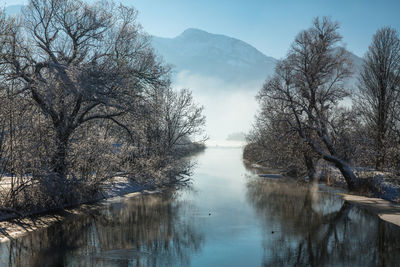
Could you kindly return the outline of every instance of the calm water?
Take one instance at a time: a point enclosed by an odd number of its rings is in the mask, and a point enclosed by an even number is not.
[[[321,186],[303,187],[291,182],[256,177],[242,165],[241,149],[210,148],[196,157],[198,164],[194,171],[192,188],[158,195],[150,195],[127,199],[123,198],[100,205],[85,215],[71,216],[64,221],[51,227],[1,245],[0,250],[0,265],[37,266],[283,266],[400,266],[400,229],[340,199],[333,189]]]

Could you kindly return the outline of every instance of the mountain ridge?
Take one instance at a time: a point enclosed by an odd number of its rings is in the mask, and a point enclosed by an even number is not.
[[[178,73],[184,71],[190,74],[195,74],[210,77],[215,77],[227,82],[236,83],[247,83],[250,81],[264,82],[267,78],[273,75],[278,59],[266,55],[251,45],[241,40],[221,34],[210,33],[201,29],[189,28],[176,37],[170,38],[152,36],[152,45],[156,52],[163,57],[165,61],[174,67],[174,71]],[[347,51],[354,64],[354,76],[348,81],[353,87],[356,82],[356,75],[358,75],[363,59],[348,51]]]
[[[275,58],[267,56],[251,45],[241,40],[220,34],[209,33],[200,29],[190,28],[173,38],[167,38],[152,36],[152,44],[155,50],[169,63],[175,66],[176,71],[186,71],[207,76],[217,77],[227,81],[235,82],[249,80],[264,80],[267,76],[272,74],[277,61]]]

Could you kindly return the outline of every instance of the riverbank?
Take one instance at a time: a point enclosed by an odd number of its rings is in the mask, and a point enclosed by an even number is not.
[[[377,171],[377,170],[358,167],[353,167],[353,171],[357,178],[357,182],[358,188],[353,193],[366,197],[371,197],[380,198],[395,203],[400,204],[400,179],[396,177],[390,172]],[[347,183],[339,170],[323,161],[317,163],[315,170],[316,170],[315,175],[319,182],[323,182],[330,186],[345,188],[347,189]],[[297,177],[293,171],[293,170],[276,169],[272,170],[269,168],[258,163],[254,163],[249,160],[244,158],[245,163],[248,167],[253,168],[258,170],[258,174],[262,176],[274,174],[273,175],[279,174],[280,176],[291,177],[302,182],[310,182],[308,176]],[[262,172],[268,171],[267,175]]]
[[[159,188],[151,186],[143,186],[131,181],[127,178],[121,177],[117,177],[106,185],[102,194],[97,197],[75,205],[54,211],[34,211],[22,217],[15,214],[12,216],[0,216],[0,242],[5,242],[11,239],[17,238],[30,232],[39,230],[50,226],[65,219],[67,217],[73,215],[78,215],[88,213],[99,205],[103,204],[110,201],[120,200],[122,198],[131,198],[146,194],[157,194],[162,192],[163,188]]]
[[[354,170],[358,178],[362,180],[363,188],[355,192],[347,193],[340,193],[344,201],[345,201],[355,204],[368,211],[373,213],[381,219],[396,225],[400,227],[400,186],[397,181],[388,174],[381,172],[359,168]],[[317,177],[319,178],[319,182],[322,182],[329,186],[343,188],[347,188],[346,183],[339,170],[327,165],[319,165],[317,169]],[[286,170],[271,169],[259,164],[253,163],[245,159],[244,160],[246,165],[249,167],[254,169],[259,177],[279,179],[285,177],[289,177]],[[301,181],[306,183],[311,182],[307,179],[302,178]]]
[[[344,200],[358,205],[377,215],[377,216],[383,220],[399,226],[400,226],[400,206],[388,201],[384,200],[380,198],[374,198],[355,195],[345,194],[339,194],[342,195]]]
[[[190,174],[190,170],[194,165],[189,163],[191,157],[205,150],[205,144],[194,143],[185,150],[183,150],[178,164],[172,165],[163,170],[153,170],[153,166],[142,166],[142,170],[150,170],[149,174],[145,171],[138,174],[139,177],[152,177],[152,179],[148,179],[144,185],[140,182],[136,182],[127,177],[117,176],[107,181],[99,187],[99,192],[91,197],[84,197],[71,204],[58,207],[54,209],[42,208],[32,209],[27,212],[23,212],[8,208],[0,208],[0,243],[11,238],[15,238],[25,234],[51,225],[62,220],[72,214],[82,214],[89,211],[98,204],[105,203],[101,201],[113,201],[122,197],[129,198],[145,194],[155,194],[163,192],[164,190],[174,188],[183,185],[188,181],[185,177]],[[2,177],[0,186],[1,190],[9,190],[11,182],[6,177]]]

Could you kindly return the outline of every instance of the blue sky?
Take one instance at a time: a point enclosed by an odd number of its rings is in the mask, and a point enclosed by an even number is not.
[[[175,37],[187,28],[199,28],[209,32],[223,34],[237,38],[249,43],[267,55],[277,58],[283,57],[298,32],[309,27],[314,17],[319,16],[330,16],[341,23],[341,33],[344,37],[343,42],[349,50],[360,56],[364,54],[370,44],[372,36],[378,28],[385,26],[391,26],[400,31],[400,0],[390,0],[279,0],[160,0],[121,0],[123,4],[136,7],[139,11],[139,21],[148,33],[163,37]],[[18,0],[1,0],[7,4],[26,4],[28,1]]]

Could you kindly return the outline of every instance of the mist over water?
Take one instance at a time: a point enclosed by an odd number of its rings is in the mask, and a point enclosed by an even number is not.
[[[173,84],[176,89],[183,88],[189,88],[192,92],[197,102],[204,106],[204,113],[206,116],[206,125],[205,130],[209,138],[207,144],[213,146],[217,145],[222,146],[231,146],[242,142],[227,141],[228,135],[241,132],[246,133],[250,130],[252,124],[258,107],[255,97],[262,85],[264,81],[251,81],[244,83],[233,83],[217,77],[206,76],[192,73],[187,71],[182,71],[177,74]]]

